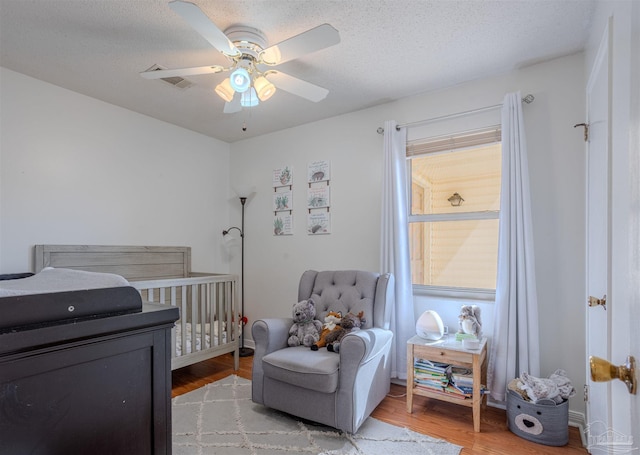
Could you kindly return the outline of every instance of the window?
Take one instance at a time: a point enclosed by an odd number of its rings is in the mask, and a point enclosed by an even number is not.
[[[412,279],[413,284],[433,290],[472,290],[495,291],[496,284],[501,172],[501,148],[499,126],[458,135],[412,141],[407,145],[407,156],[411,183],[409,221]],[[452,197],[456,192],[463,199],[458,206]]]

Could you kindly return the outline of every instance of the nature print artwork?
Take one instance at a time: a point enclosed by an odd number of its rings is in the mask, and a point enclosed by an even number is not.
[[[274,169],[273,174],[273,181],[272,186],[275,187],[288,186],[292,185],[293,181],[293,171],[291,166],[285,166],[284,168]]]
[[[308,193],[307,208],[311,209],[329,207],[330,205],[330,186],[322,186],[318,187],[308,188]]]
[[[286,235],[293,235],[293,219],[292,215],[286,212],[277,213],[274,217],[273,226],[273,232],[275,236]]]
[[[286,191],[281,191],[273,193],[273,212],[283,211],[287,211],[292,210],[292,190]]]
[[[330,162],[327,160],[320,160],[308,163],[308,177],[307,179],[308,183],[321,182],[330,180]]]
[[[309,235],[313,235],[330,234],[331,231],[330,226],[330,214],[327,210],[327,212],[323,212],[311,213],[308,216],[308,221],[307,232]]]
[[[272,179],[272,185],[274,189],[272,208],[274,213],[273,224],[273,233],[275,236],[286,235],[293,235],[293,217],[292,213],[293,203],[293,193],[292,189],[293,177],[293,173],[292,166],[285,166],[273,170]]]

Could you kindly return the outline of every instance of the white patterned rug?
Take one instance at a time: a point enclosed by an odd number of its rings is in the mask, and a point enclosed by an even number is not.
[[[369,417],[356,434],[347,434],[332,428],[306,421],[300,421],[289,415],[251,402],[251,381],[233,375],[173,399],[173,455],[208,455],[213,454],[236,455],[266,455],[286,453],[328,455],[458,455],[461,447],[402,428],[391,425]]]

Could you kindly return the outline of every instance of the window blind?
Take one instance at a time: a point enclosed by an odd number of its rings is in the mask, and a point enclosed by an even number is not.
[[[410,157],[419,155],[443,152],[484,145],[501,141],[501,127],[497,125],[491,127],[470,131],[452,135],[440,136],[429,138],[422,138],[407,142],[406,156]]]

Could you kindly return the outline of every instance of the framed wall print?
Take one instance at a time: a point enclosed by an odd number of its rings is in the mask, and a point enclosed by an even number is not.
[[[274,236],[293,235],[293,216],[288,212],[278,212],[274,217],[273,226],[273,230]]]
[[[321,212],[309,213],[307,223],[307,233],[310,235],[315,235],[330,234],[331,230],[330,217],[330,213],[327,211],[323,211]]]
[[[330,162],[327,160],[321,160],[308,163],[307,176],[307,182],[311,184],[317,182],[327,182],[331,179],[330,172]]]
[[[320,186],[318,187],[312,187],[308,188],[307,209],[325,208],[330,206],[330,186]]]
[[[293,183],[293,170],[291,166],[286,166],[283,168],[274,169],[273,173],[272,184],[273,187],[291,186]]]
[[[275,212],[284,211],[288,211],[292,210],[293,205],[292,200],[292,190],[287,190],[285,191],[278,191],[273,193],[273,211]]]

